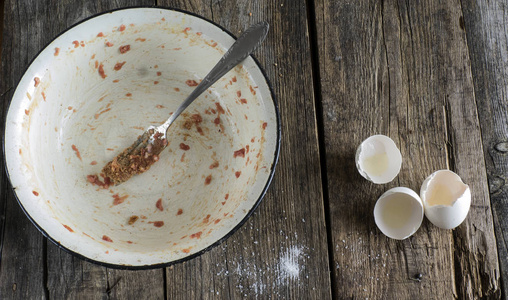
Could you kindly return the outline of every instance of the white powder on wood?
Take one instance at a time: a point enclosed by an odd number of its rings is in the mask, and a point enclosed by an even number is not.
[[[283,252],[279,259],[278,268],[279,275],[278,273],[277,282],[278,284],[282,284],[289,280],[297,280],[299,276],[300,272],[300,264],[299,262],[302,251],[301,247],[291,246],[287,251]]]

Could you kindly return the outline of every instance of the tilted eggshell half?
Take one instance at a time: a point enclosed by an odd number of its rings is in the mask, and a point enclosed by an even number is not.
[[[374,208],[374,216],[376,224],[383,234],[390,238],[401,240],[406,239],[417,231],[421,225],[423,219],[424,213],[422,202],[418,194],[409,188],[403,187],[396,187],[387,191],[378,199]]]
[[[448,170],[439,170],[430,175],[423,183],[421,187],[420,194],[425,210],[425,215],[429,221],[438,227],[445,229],[453,229],[462,223],[465,219],[469,210],[471,202],[471,194],[469,186],[465,184],[457,174]]]
[[[400,170],[402,162],[402,157],[400,151],[397,147],[392,139],[383,135],[373,135],[362,142],[358,148],[356,154],[356,165],[359,172],[363,177],[372,182],[378,184],[383,184],[392,181],[398,174]]]

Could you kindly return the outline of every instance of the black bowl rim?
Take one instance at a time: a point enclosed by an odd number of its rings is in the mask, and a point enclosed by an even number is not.
[[[70,249],[62,245],[47,233],[30,215],[26,210],[17,195],[12,185],[5,155],[5,138],[7,119],[5,119],[2,143],[5,170],[14,195],[23,212],[37,229],[49,240],[61,249],[85,261],[109,268],[131,270],[144,270],[168,267],[180,263],[190,260],[201,255],[222,243],[243,226],[259,205],[264,197],[273,179],[280,152],[281,136],[281,123],[279,110],[271,82],[270,82],[266,73],[257,59],[251,54],[250,56],[255,62],[262,74],[269,88],[275,110],[277,126],[276,130],[277,134],[274,158],[270,168],[270,173],[266,183],[259,197],[251,208],[240,222],[225,235],[217,241],[196,253],[174,261],[162,263],[143,265],[131,265],[115,264],[92,259]],[[30,67],[40,54],[44,50],[56,39],[71,29],[89,20],[99,16],[118,11],[133,9],[144,8],[168,10],[182,13],[199,18],[217,27],[222,30],[236,40],[236,36],[224,27],[209,19],[195,13],[176,8],[160,6],[142,5],[138,6],[130,6],[113,9],[105,11],[95,14],[83,19],[72,25],[57,35],[43,47],[37,53],[28,64],[19,81],[23,78]],[[7,112],[9,111],[12,100],[12,96],[7,107]]]

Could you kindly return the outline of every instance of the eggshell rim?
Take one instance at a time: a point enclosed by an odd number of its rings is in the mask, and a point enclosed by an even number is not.
[[[434,172],[425,179],[421,186],[420,191],[420,197],[422,201],[424,208],[429,207],[435,208],[444,207],[453,207],[458,201],[463,199],[463,198],[468,196],[467,190],[468,191],[469,189],[469,197],[471,197],[469,185],[463,182],[462,178],[459,175],[452,171],[447,169],[443,169]],[[427,204],[426,200],[423,196],[427,189],[428,189],[431,182],[439,173],[449,173],[455,176],[462,185],[466,187],[466,188],[462,194],[453,201],[450,205],[440,204],[433,205]]]
[[[386,236],[392,239],[403,240],[408,238],[417,232],[423,222],[423,219],[425,215],[425,212],[422,200],[418,194],[410,188],[404,187],[396,187],[390,189],[384,193],[378,198],[374,207],[374,211],[373,212],[376,225],[381,232]],[[378,223],[378,219],[376,216],[376,208],[380,200],[387,197],[399,193],[404,194],[409,196],[416,201],[421,209],[421,219],[413,232],[406,236],[402,238],[396,238],[388,235],[379,227]]]
[[[362,141],[360,145],[358,146],[355,157],[355,161],[357,169],[362,177],[376,184],[385,184],[391,182],[399,175],[402,164],[402,155],[400,151],[395,142],[389,137],[385,135],[379,134],[369,136],[369,137]],[[383,180],[379,181],[368,175],[368,173],[363,170],[360,166],[360,160],[362,149],[366,142],[373,139],[380,139],[383,144],[387,143],[394,147],[397,151],[394,153],[396,157],[398,163],[397,170],[393,176],[394,177],[390,176],[388,180]],[[383,176],[373,176],[378,178]]]

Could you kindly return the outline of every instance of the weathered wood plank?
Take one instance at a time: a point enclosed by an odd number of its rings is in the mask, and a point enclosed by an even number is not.
[[[308,37],[305,1],[226,1],[159,1],[158,5],[166,5],[193,11],[211,19],[237,34],[251,25],[264,19],[270,23],[271,29],[267,39],[255,53],[271,80],[280,108],[282,120],[282,145],[279,165],[272,186],[257,211],[242,228],[221,245],[202,256],[186,263],[167,269],[168,299],[326,299],[330,298],[330,286],[323,201],[321,188],[320,165],[316,132],[315,111],[311,72],[310,50]]]
[[[2,177],[1,214],[3,218],[1,239],[2,251],[0,270],[0,298],[15,298],[26,299],[47,297],[60,299],[107,298],[129,298],[143,295],[162,299],[164,292],[164,275],[162,269],[156,270],[134,272],[119,270],[112,270],[80,260],[61,250],[50,242],[47,246],[44,238],[21,212],[11,193],[3,193],[10,190],[6,178]],[[7,1],[5,7],[4,38],[10,41],[3,44],[2,61],[2,79],[0,86],[2,97],[2,113],[5,119],[5,110],[17,82],[30,61],[46,43],[69,26],[96,13],[120,7],[144,4],[153,5],[154,1],[133,0],[88,2],[64,1],[56,3],[51,1]],[[120,277],[118,284],[112,287]]]
[[[474,85],[474,90],[480,123],[484,155],[488,178],[490,198],[497,240],[498,255],[501,267],[501,277],[503,285],[503,298],[508,294],[508,247],[506,243],[508,236],[508,185],[506,184],[508,176],[508,120],[508,101],[506,97],[508,93],[508,53],[506,47],[508,43],[508,31],[506,27],[508,20],[508,7],[505,1],[468,1],[461,1],[464,18],[458,22],[466,31],[470,59]],[[488,292],[487,288],[496,284],[489,282],[489,278],[480,278],[484,286],[483,290]],[[478,231],[473,228],[475,235]]]
[[[333,242],[335,246],[334,259],[337,268],[334,272],[337,294],[343,297],[378,297],[382,295],[388,299],[434,298],[441,299],[488,296],[499,297],[496,252],[491,220],[481,207],[490,205],[485,200],[486,184],[481,162],[474,157],[482,152],[480,147],[466,143],[466,133],[470,133],[474,140],[480,140],[467,54],[465,39],[458,22],[461,13],[458,3],[451,1],[428,1],[424,2],[386,1],[382,2],[362,1],[351,4],[346,1],[330,2],[317,0],[316,8],[323,101],[323,113]],[[385,190],[394,186],[407,186],[418,192],[422,181],[435,170],[447,168],[448,154],[454,159],[451,168],[458,172],[473,189],[473,206],[467,221],[453,232],[438,229],[425,220],[422,227],[414,236],[404,241],[394,241],[386,238],[377,230],[372,217],[372,210],[376,199]],[[354,162],[354,150],[364,138],[377,133],[387,134],[392,137],[400,147],[403,157],[403,166],[397,180],[384,186],[377,186],[364,181],[356,172]],[[423,274],[422,281],[411,280],[416,274]],[[482,229],[474,236],[471,229],[476,226]],[[447,153],[447,143],[452,143],[452,151]]]
[[[3,233],[0,242],[1,255],[0,272],[0,298],[13,299],[41,299],[48,295],[45,288],[44,253],[45,239],[30,222],[22,212],[11,191],[5,173],[2,172],[1,186],[2,196],[0,200],[0,212],[2,223],[0,229]],[[16,84],[30,60],[47,41],[43,35],[39,35],[36,26],[28,26],[28,23],[39,24],[33,17],[39,7],[37,3],[24,4],[16,1],[6,1],[4,15],[3,38],[6,42],[2,42],[2,65],[0,85],[0,95],[2,95],[2,120],[5,120],[6,110]],[[2,151],[1,158],[2,171],[4,169],[4,160]],[[4,121],[2,121],[2,133],[3,131]]]

